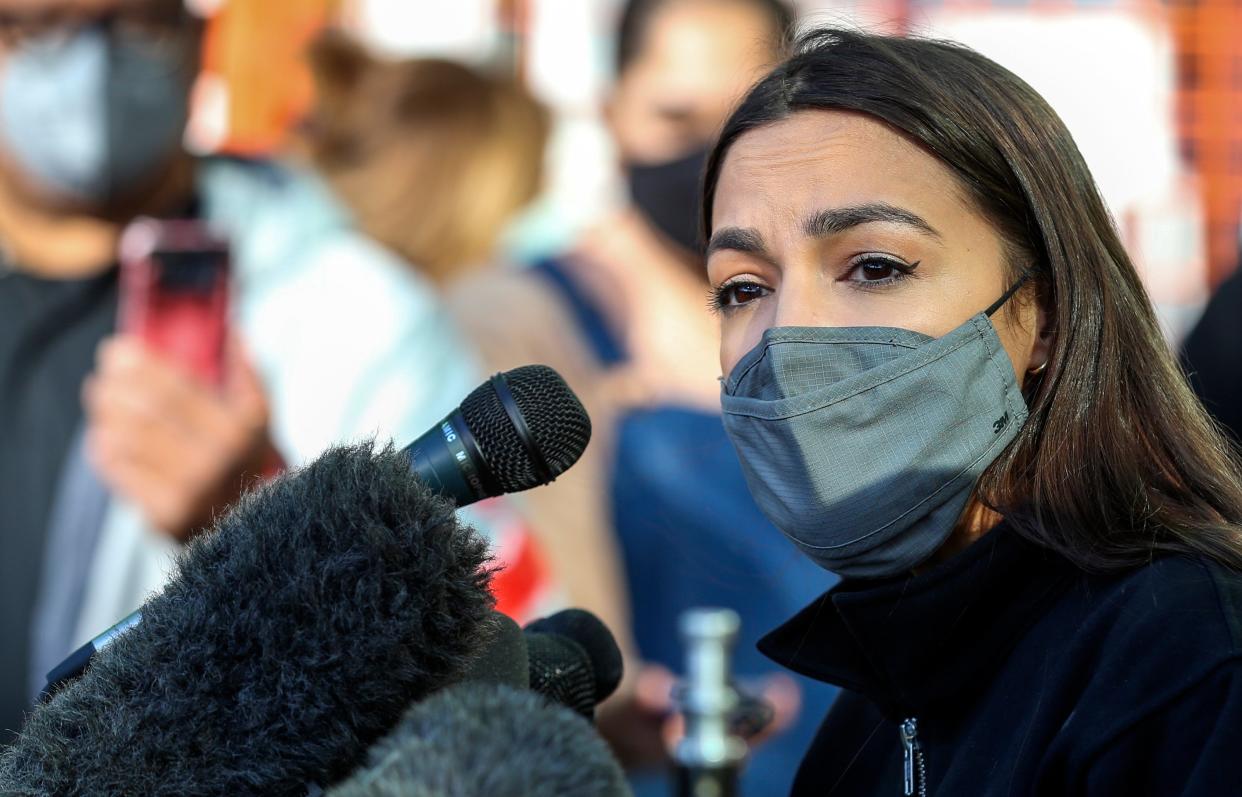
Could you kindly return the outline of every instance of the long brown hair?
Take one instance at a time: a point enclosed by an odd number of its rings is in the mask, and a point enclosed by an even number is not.
[[[304,140],[315,165],[354,214],[360,228],[439,282],[448,281],[464,267],[483,265],[490,259],[505,224],[541,187],[543,156],[551,121],[546,111],[517,83],[442,59],[378,60],[340,32],[328,31],[311,46],[310,59],[318,97]]]
[[[1237,456],[1195,398],[1162,336],[1150,302],[1083,159],[1064,124],[1042,98],[1021,79],[974,51],[951,43],[828,29],[805,34],[792,57],[754,87],[726,124],[705,169],[703,228],[710,233],[714,196],[722,162],[739,135],[803,110],[834,109],[866,113],[904,132],[949,166],[1006,242],[1011,279],[1030,268],[1034,276],[1022,299],[1038,301],[1049,315],[1055,341],[1047,368],[1026,387],[1030,416],[1019,436],[982,476],[975,493],[984,504],[1009,517],[1024,534],[1089,570],[1116,570],[1147,561],[1160,552],[1181,552],[1208,556],[1242,570],[1242,480]]]

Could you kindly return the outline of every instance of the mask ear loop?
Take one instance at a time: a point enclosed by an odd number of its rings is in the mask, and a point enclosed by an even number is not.
[[[1023,272],[1019,278],[1010,288],[1005,291],[1003,295],[984,312],[989,318],[1015,294],[1032,275],[1033,271],[1028,268]],[[1043,374],[1047,367],[1050,360],[1045,360],[1045,362],[1036,368],[1026,372],[1030,377],[1037,377]]]
[[[1028,267],[1021,275],[1017,281],[1010,287],[991,305],[984,311],[986,316],[991,317],[998,310],[1018,291],[1031,276],[1033,272]]]

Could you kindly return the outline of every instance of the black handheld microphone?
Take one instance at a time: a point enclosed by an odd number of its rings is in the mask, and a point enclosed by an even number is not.
[[[623,672],[622,655],[613,635],[595,615],[580,609],[569,609],[528,624],[525,629],[528,650],[530,688],[590,719],[594,716],[594,708],[615,691],[621,680]]]
[[[487,640],[472,659],[462,680],[466,682],[497,684],[517,689],[529,689],[589,719],[593,717],[594,708],[614,692],[622,678],[623,666],[621,652],[611,632],[594,614],[581,609],[567,609],[528,624],[523,631],[510,617],[494,611],[485,631]]]
[[[525,490],[551,482],[578,460],[590,440],[591,422],[580,401],[557,372],[545,365],[527,365],[496,375],[470,393],[448,416],[402,450],[415,476],[435,492],[454,501],[458,507],[491,497]],[[122,633],[141,622],[141,610],[137,610],[80,647],[49,672],[40,700],[84,671],[96,654]]]
[[[551,482],[579,459],[589,442],[592,425],[579,400],[556,371],[544,365],[527,365],[496,375],[469,394],[459,407],[402,451],[408,455],[413,472],[428,486],[462,506],[494,496],[522,491]]]

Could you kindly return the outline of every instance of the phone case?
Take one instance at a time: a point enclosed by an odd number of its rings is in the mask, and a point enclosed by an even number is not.
[[[223,378],[229,297],[229,251],[227,243],[198,220],[162,220],[143,218],[131,223],[122,236],[120,244],[121,281],[120,324],[122,331],[139,336],[153,349],[179,364],[207,384],[219,386]]]

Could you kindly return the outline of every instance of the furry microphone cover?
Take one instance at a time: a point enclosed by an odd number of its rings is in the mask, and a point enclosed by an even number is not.
[[[409,704],[456,680],[478,647],[492,603],[486,542],[455,519],[454,507],[412,477],[407,459],[393,449],[361,445],[332,449],[311,464],[251,494],[187,548],[168,587],[144,605],[142,622],[102,651],[87,672],[31,714],[14,746],[0,754],[0,793],[28,795],[303,795],[309,781],[327,785],[349,773],[364,757],[368,747],[395,724]]]
[[[618,763],[591,723],[578,714],[535,693],[499,684],[460,684],[411,707],[397,727],[371,750],[367,765],[327,793],[327,797],[625,797],[631,793]]]

